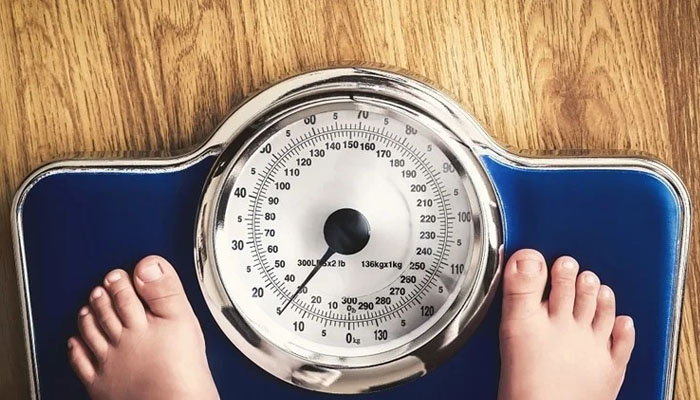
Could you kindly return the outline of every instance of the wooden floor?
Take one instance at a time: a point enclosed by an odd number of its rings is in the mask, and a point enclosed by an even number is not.
[[[451,2],[355,1],[180,1],[18,1],[0,0],[0,247],[0,398],[27,398],[28,384],[8,215],[12,195],[24,176],[44,162],[76,152],[179,149],[201,143],[234,106],[254,90],[291,74],[344,61],[382,63],[401,67],[424,76],[452,93],[502,143],[518,149],[628,149],[649,153],[671,165],[684,179],[697,203],[700,198],[700,27],[700,3],[688,1],[589,0],[571,1],[455,1]],[[700,399],[700,272],[697,261],[700,251],[697,239],[692,247],[683,314],[676,392],[678,400]],[[700,228],[696,217],[693,232]]]

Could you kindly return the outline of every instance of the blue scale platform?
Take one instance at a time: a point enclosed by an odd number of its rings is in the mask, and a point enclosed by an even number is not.
[[[193,262],[193,233],[200,192],[215,158],[210,155],[184,169],[159,173],[58,171],[43,178],[27,191],[21,214],[29,296],[39,393],[42,399],[87,399],[81,384],[71,372],[66,355],[66,339],[76,332],[76,312],[86,302],[90,289],[100,283],[105,273],[116,266],[129,269],[143,256],[154,253],[167,257],[176,266],[205,333],[210,364],[223,399],[272,398],[296,399],[340,397],[309,392],[282,382],[255,366],[230,343],[210,316],[198,285]],[[666,370],[675,350],[667,344],[672,340],[673,312],[679,253],[681,206],[671,187],[652,173],[628,170],[519,169],[484,156],[482,160],[497,189],[504,217],[506,257],[523,246],[540,250],[550,262],[564,253],[576,257],[584,268],[592,270],[616,291],[618,313],[631,315],[636,322],[637,342],[619,399],[662,399],[667,385]],[[499,376],[498,326],[500,315],[499,294],[483,322],[459,354],[424,377],[378,393],[351,396],[358,399],[495,399]]]

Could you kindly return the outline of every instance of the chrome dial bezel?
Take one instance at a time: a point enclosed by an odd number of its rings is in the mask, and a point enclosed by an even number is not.
[[[471,149],[469,133],[452,127],[449,123],[460,110],[455,103],[435,103],[436,99],[444,100],[434,89],[404,76],[382,71],[339,68],[312,72],[282,81],[259,93],[251,101],[257,105],[253,116],[240,126],[234,128],[206,183],[198,215],[196,263],[200,284],[209,309],[228,338],[253,362],[280,379],[311,390],[334,393],[359,393],[377,390],[423,375],[454,353],[478,324],[493,296],[500,274],[503,241],[501,216],[494,188],[478,158]],[[301,110],[341,102],[351,107],[376,107],[395,113],[407,113],[439,135],[446,154],[453,160],[464,186],[468,189],[474,229],[472,256],[465,268],[469,276],[447,313],[425,332],[405,345],[382,353],[350,358],[317,353],[307,349],[299,351],[279,333],[260,334],[240,311],[227,293],[218,269],[220,265],[234,265],[230,255],[217,253],[215,244],[222,232],[225,200],[232,190],[237,172],[280,120]]]

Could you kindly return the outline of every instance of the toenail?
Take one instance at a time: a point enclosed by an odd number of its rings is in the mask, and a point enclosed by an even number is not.
[[[79,314],[81,316],[86,316],[89,312],[88,308],[86,307],[84,307],[80,309]]]
[[[92,293],[90,297],[93,301],[94,300],[102,296],[103,292],[101,288],[96,288]]]
[[[67,345],[68,349],[72,349],[73,348],[73,344],[71,340],[70,339],[67,341]]]
[[[521,260],[516,260],[516,267],[517,271],[526,274],[534,274],[540,271],[542,267],[542,262],[538,260],[528,259]]]
[[[590,273],[586,273],[584,277],[584,282],[587,284],[592,285],[598,282],[598,280],[596,276],[594,274]]]
[[[634,326],[633,320],[630,318],[625,321],[624,328],[627,330],[631,330]]]
[[[562,263],[562,267],[567,270],[572,270],[576,269],[576,264],[573,260],[567,259],[565,259]]]
[[[149,282],[154,281],[160,278],[164,274],[158,262],[156,261],[152,261],[141,269],[138,273],[138,277],[144,282]]]
[[[111,283],[113,283],[121,279],[122,277],[122,275],[120,271],[114,271],[107,275],[106,280]]]
[[[600,292],[600,296],[605,299],[610,299],[612,296],[612,290],[606,287],[602,287]]]

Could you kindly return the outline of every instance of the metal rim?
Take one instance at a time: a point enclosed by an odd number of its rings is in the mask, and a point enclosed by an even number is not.
[[[270,90],[280,89],[289,95],[273,96],[278,102],[261,102],[257,117],[252,123],[237,130],[240,134],[232,139],[217,161],[216,166],[205,186],[196,227],[197,249],[195,258],[200,285],[209,308],[222,330],[245,355],[268,372],[287,382],[312,390],[336,393],[360,393],[387,387],[424,374],[449,356],[464,342],[490,302],[499,278],[502,259],[502,224],[495,191],[482,166],[469,147],[463,145],[472,141],[466,134],[450,130],[440,122],[456,111],[437,108],[419,108],[415,97],[429,99],[431,94],[419,91],[407,81],[402,84],[374,74],[338,74],[330,69],[326,74],[312,73],[316,82],[310,82],[304,96],[296,96],[299,80],[309,76],[300,76],[284,81],[257,95],[265,98]],[[312,352],[309,357],[302,357],[280,348],[274,335],[260,336],[247,322],[228,295],[217,271],[216,236],[222,224],[220,201],[226,196],[226,187],[230,189],[232,172],[247,159],[252,143],[267,131],[266,127],[276,124],[287,115],[299,110],[335,102],[374,105],[379,104],[395,112],[408,112],[433,131],[444,136],[440,142],[465,170],[460,172],[464,186],[473,192],[470,197],[475,229],[475,245],[470,262],[471,284],[460,288],[458,297],[439,321],[424,334],[404,346],[379,354],[357,358],[351,362]]]

